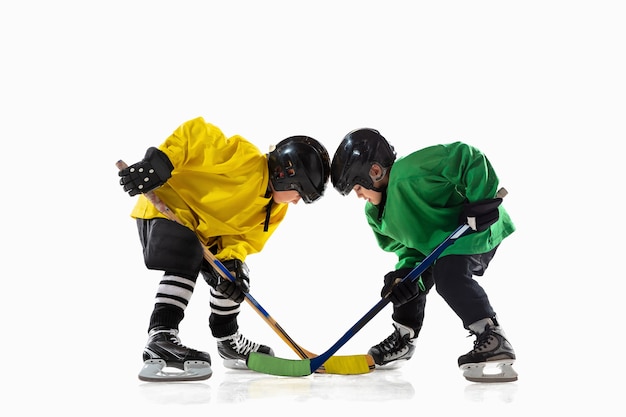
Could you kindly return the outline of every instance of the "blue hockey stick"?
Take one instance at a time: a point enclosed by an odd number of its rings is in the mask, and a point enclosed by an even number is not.
[[[390,302],[389,294],[387,294],[354,325],[329,349],[318,356],[309,359],[297,360],[286,359],[255,352],[250,353],[247,362],[248,368],[259,372],[281,376],[305,376],[310,375],[325,364],[324,363],[344,345]],[[471,228],[466,224],[460,226],[453,232],[428,255],[422,262],[403,278],[400,282],[408,280],[414,281],[424,273],[435,261],[447,247],[451,245],[460,237]]]

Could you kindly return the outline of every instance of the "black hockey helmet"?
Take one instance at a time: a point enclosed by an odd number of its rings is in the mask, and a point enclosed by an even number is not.
[[[382,191],[375,187],[369,173],[372,164],[376,163],[385,169],[391,167],[396,158],[395,150],[377,130],[369,128],[361,128],[349,132],[344,138],[337,149],[333,158],[331,168],[331,181],[335,189],[342,195],[348,195],[356,184],[377,191]]]
[[[312,203],[322,197],[330,175],[330,158],[326,149],[319,141],[307,136],[293,136],[280,141],[268,154],[268,164],[271,183],[276,191],[297,190],[306,204]]]

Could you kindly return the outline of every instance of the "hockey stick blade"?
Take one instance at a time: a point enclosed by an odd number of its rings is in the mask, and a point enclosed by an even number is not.
[[[249,369],[268,374],[280,376],[306,376],[310,375],[325,364],[329,359],[390,302],[389,294],[387,294],[373,307],[354,325],[329,349],[325,352],[313,358],[301,360],[291,360],[254,352],[251,352],[247,360],[247,364]],[[471,228],[465,224],[460,226],[453,232],[428,255],[423,261],[404,277],[401,281],[409,280],[414,281],[426,271],[448,246],[452,245],[461,236]]]
[[[361,355],[335,356],[327,360],[327,365],[316,369],[320,373],[343,374],[349,375],[354,374],[368,373],[375,369],[375,364],[371,355]],[[286,332],[254,298],[250,293],[245,293],[245,300],[263,319],[288,346],[303,360],[318,356],[317,355],[303,348],[294,341]],[[173,211],[156,195],[154,191],[143,194],[158,210],[170,220],[182,224]],[[202,244],[204,257],[209,263],[213,267],[217,270],[224,279],[234,280],[230,272],[208,249],[204,244]],[[116,167],[120,170],[129,167],[123,160],[116,161]]]

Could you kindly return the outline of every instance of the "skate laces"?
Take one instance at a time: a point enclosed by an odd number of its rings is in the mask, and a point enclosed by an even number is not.
[[[477,352],[482,350],[486,348],[490,341],[491,337],[495,337],[494,332],[494,327],[487,327],[483,333],[479,334],[473,331],[470,331],[470,335],[467,337],[471,337],[473,335],[477,337],[474,343],[473,351]]]
[[[180,339],[176,334],[172,333],[170,333],[170,334],[168,337],[169,341],[178,346],[181,347],[187,348],[187,347],[183,345]]]
[[[399,330],[395,330],[394,332],[379,344],[376,346],[385,356],[390,355],[394,353],[403,349],[406,345],[406,343],[403,343],[403,338],[400,333]]]
[[[178,336],[178,331],[174,330],[159,330],[161,331],[157,331],[153,334],[163,333],[167,333],[167,337],[170,342],[182,348],[187,349],[190,351],[195,352],[195,350],[183,345],[179,337]]]
[[[249,353],[258,349],[260,345],[257,343],[252,342],[246,338],[238,332],[228,341],[233,349],[240,354],[244,355],[248,355]]]
[[[163,333],[167,334],[166,338],[167,337],[169,341],[179,346],[184,347],[181,342],[179,337],[178,336],[178,331],[174,329],[155,329],[150,332],[150,337],[155,336],[158,334]]]

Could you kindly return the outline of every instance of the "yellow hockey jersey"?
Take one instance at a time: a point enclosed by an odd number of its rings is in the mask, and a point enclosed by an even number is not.
[[[168,156],[174,167],[171,178],[162,186],[155,190],[156,195],[175,213],[184,225],[195,231],[201,241],[208,246],[218,245],[216,257],[222,261],[235,258],[245,261],[247,255],[260,252],[269,238],[286,215],[288,204],[272,204],[267,231],[264,231],[267,207],[271,198],[267,196],[269,177],[267,156],[259,151],[257,147],[239,135],[227,138],[219,128],[199,117],[182,124],[158,148]],[[142,194],[131,213],[131,217],[145,219],[165,217]]]

